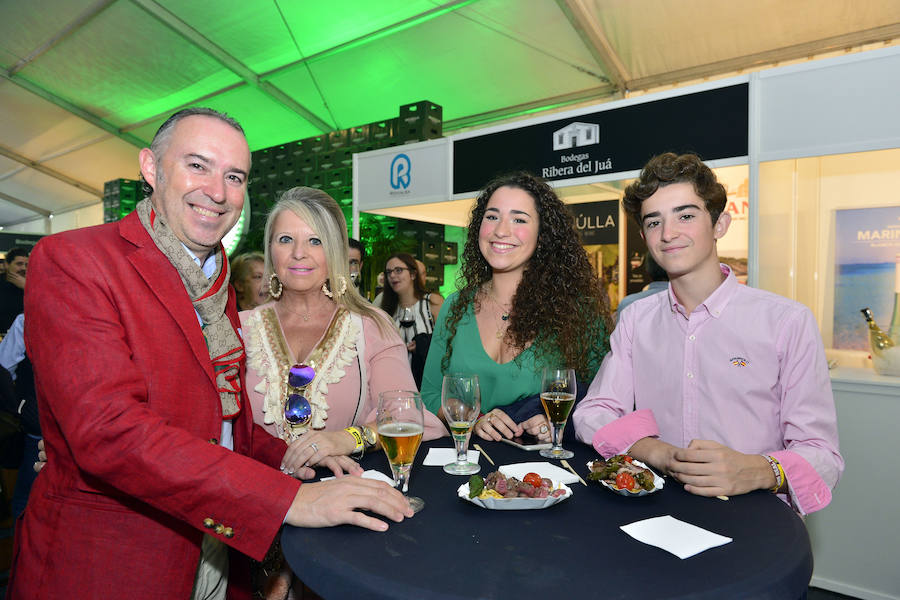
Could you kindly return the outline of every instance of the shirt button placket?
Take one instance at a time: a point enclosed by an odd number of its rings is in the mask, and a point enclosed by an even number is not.
[[[696,336],[692,331],[695,324],[693,320],[689,320],[684,345],[684,371],[683,396],[684,400],[683,413],[683,441],[686,446],[696,435],[696,426],[698,405],[697,388],[695,378],[696,364]]]

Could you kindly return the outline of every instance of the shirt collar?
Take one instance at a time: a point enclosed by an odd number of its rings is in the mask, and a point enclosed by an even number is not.
[[[711,316],[719,318],[740,284],[730,268],[726,264],[720,263],[720,269],[722,273],[726,278],[698,307],[703,307]],[[670,284],[668,292],[670,308],[673,313],[678,312],[684,315],[685,311],[684,307],[679,303]]]
[[[200,267],[207,279],[209,279],[215,274],[216,268],[215,252],[211,252],[208,256],[205,261],[202,262],[182,241],[181,244],[188,256]]]

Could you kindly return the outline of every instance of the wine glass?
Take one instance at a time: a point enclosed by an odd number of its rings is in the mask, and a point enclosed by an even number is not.
[[[545,368],[543,371],[542,382],[541,401],[552,428],[552,447],[548,449],[541,449],[540,455],[547,458],[560,459],[572,458],[575,453],[562,449],[562,435],[568,417],[575,403],[576,391],[576,380],[574,370],[565,368]]]
[[[457,456],[456,462],[448,464],[443,467],[445,472],[457,475],[470,475],[480,472],[480,465],[468,461],[468,447],[469,437],[475,422],[479,416],[481,405],[479,380],[477,376],[459,373],[451,373],[444,376],[442,390],[442,407],[443,413],[454,440]]]
[[[404,307],[400,309],[399,318],[399,323],[402,327],[406,328],[411,327],[415,324],[415,315],[412,307]]]
[[[415,391],[398,390],[400,391],[385,391],[380,394],[376,414],[376,428],[393,474],[395,488],[402,493],[407,491],[410,471],[424,432],[424,421],[423,406],[420,394]],[[414,512],[420,511],[426,505],[422,499],[404,494]]]

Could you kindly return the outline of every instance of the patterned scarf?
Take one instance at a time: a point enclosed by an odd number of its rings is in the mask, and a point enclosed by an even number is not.
[[[216,377],[216,382],[222,405],[223,418],[232,418],[240,412],[240,400],[241,384],[239,376],[239,366],[244,357],[243,345],[231,322],[225,313],[228,295],[230,269],[221,242],[216,249],[216,271],[211,279],[207,279],[202,270],[185,250],[180,240],[174,235],[161,216],[155,213],[149,199],[144,199],[137,205],[136,210],[141,222],[159,249],[177,270],[192,302],[203,323],[202,328]]]

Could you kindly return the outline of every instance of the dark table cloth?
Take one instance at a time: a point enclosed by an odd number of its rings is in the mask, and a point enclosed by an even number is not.
[[[813,570],[809,537],[801,518],[772,494],[761,491],[725,500],[690,495],[670,478],[662,490],[644,497],[621,497],[593,482],[572,484],[573,497],[544,510],[490,511],[457,498],[457,489],[468,478],[446,474],[441,468],[420,465],[430,447],[449,447],[453,443],[447,438],[422,444],[410,480],[410,493],[426,500],[425,510],[382,533],[346,526],[327,529],[283,528],[282,543],[287,560],[304,583],[328,600],[347,598],[387,599],[552,598],[655,598],[730,599],[755,598],[796,600],[804,595]],[[665,514],[733,539],[730,543],[682,560],[664,550],[638,542],[619,529],[621,525]],[[505,444],[478,441],[497,465],[548,460]],[[598,456],[587,444],[567,443],[577,455],[568,462],[586,479],[586,462]],[[364,458],[362,467],[391,473],[385,455],[379,451]],[[496,469],[481,457],[482,475]]]

